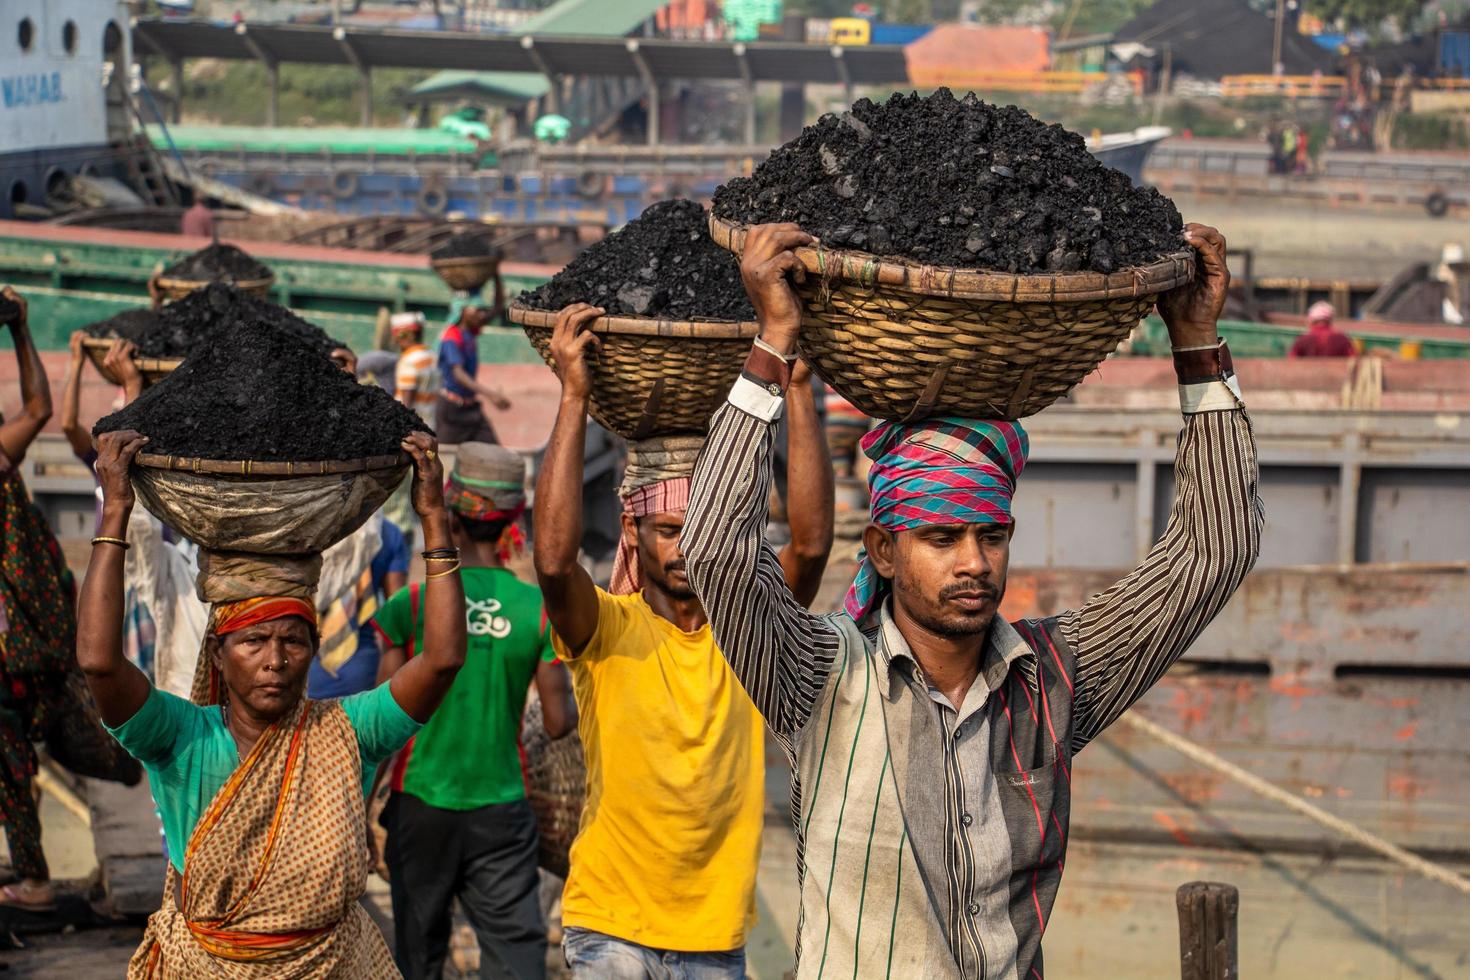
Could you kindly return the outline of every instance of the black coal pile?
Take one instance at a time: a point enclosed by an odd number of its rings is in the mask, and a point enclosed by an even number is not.
[[[172,264],[161,273],[161,277],[193,281],[215,281],[234,282],[264,279],[271,275],[270,269],[236,246],[216,242]]]
[[[498,250],[493,247],[486,236],[464,233],[455,235],[431,251],[431,258],[435,260],[459,258],[484,258],[498,255]]]
[[[1135,188],[1125,174],[1103,165],[1088,153],[1081,136],[1039,121],[1018,107],[989,105],[971,94],[957,100],[947,88],[926,96],[896,94],[880,105],[863,98],[842,115],[828,114],[769,156],[749,177],[732,179],[714,194],[714,214],[743,223],[794,222],[829,245],[934,265],[1028,273],[1088,270],[1106,272],[1146,264],[1183,247],[1181,217],[1172,203],[1152,188]]]
[[[585,302],[604,308],[609,315],[654,317],[678,320],[753,320],[755,315],[742,284],[737,260],[709,237],[707,212],[699,203],[678,199],[653,204],[638,218],[580,253],[559,273],[537,289],[522,294],[519,302],[536,309],[559,310],[572,303]]]
[[[123,339],[138,344],[141,338],[146,338],[158,330],[159,314],[150,309],[141,308],[123,311],[111,317],[94,323],[85,328],[90,337],[105,339]]]
[[[304,344],[325,354],[344,345],[284,307],[242,291],[228,284],[215,282],[193,292],[184,298],[163,307],[150,322],[139,322],[127,333],[114,323],[117,317],[96,324],[88,330],[95,336],[109,336],[102,328],[109,326],[137,345],[141,356],[167,358],[185,357],[215,343],[221,335],[251,329],[258,324],[268,324],[295,337]]]
[[[376,385],[360,385],[322,353],[273,321],[247,321],[200,348],[178,368],[123,409],[98,421],[94,434],[132,428],[151,438],[147,451],[191,458],[273,461],[346,460],[395,453],[408,432],[426,429],[418,416]]]

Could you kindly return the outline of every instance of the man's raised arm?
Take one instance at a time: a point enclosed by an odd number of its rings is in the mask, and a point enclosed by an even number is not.
[[[790,249],[812,240],[792,224],[751,228],[741,271],[763,330],[727,403],[717,411],[694,475],[681,544],[690,581],[704,608],[718,645],[772,730],[790,746],[821,694],[838,650],[838,634],[828,623],[808,612],[793,596],[780,563],[764,539],[772,477],[771,458],[775,426],[791,376],[790,352],[794,351],[800,311],[787,276],[801,269]]]
[[[1190,224],[1185,236],[1200,253],[1204,274],[1159,301],[1160,312],[1168,326],[1175,353],[1185,423],[1179,439],[1175,465],[1176,497],[1165,532],[1138,568],[1114,585],[1058,619],[1058,630],[1076,656],[1074,751],[1080,749],[1139,699],[1187,649],[1231,597],[1255,562],[1262,532],[1263,511],[1258,492],[1256,447],[1227,350],[1219,340],[1215,329],[1229,282],[1224,238],[1212,228]]]

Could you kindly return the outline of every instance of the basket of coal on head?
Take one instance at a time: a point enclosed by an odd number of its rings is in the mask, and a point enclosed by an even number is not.
[[[250,303],[196,341],[183,365],[118,412],[99,420],[94,433],[134,429],[151,440],[137,459],[132,479],[141,502],[161,521],[200,546],[199,598],[208,602],[236,601],[262,594],[312,596],[320,571],[320,553],[361,526],[408,474],[411,463],[399,444],[411,431],[424,429],[417,416],[375,385],[360,385],[326,356],[331,338],[313,338],[287,310],[246,296]]]
[[[488,231],[484,233],[463,232],[456,234],[430,252],[431,268],[452,290],[473,292],[478,290],[492,278],[498,268],[501,257],[499,250],[491,243]]]
[[[276,279],[272,270],[236,246],[216,242],[173,263],[159,273],[155,281],[161,292],[170,300],[179,300],[212,283],[227,283],[249,294],[264,298]]]
[[[83,328],[88,335],[82,341],[83,350],[100,375],[109,383],[121,385],[122,381],[106,364],[105,359],[116,340],[127,340],[137,345],[139,351],[134,360],[145,381],[150,384],[157,382],[182,363],[182,356],[156,356],[162,350],[160,316],[153,310],[143,308],[126,310]],[[147,355],[142,353],[146,346],[155,353]]]
[[[593,387],[590,410],[599,423],[626,439],[638,441],[681,433],[704,433],[716,408],[724,401],[759,331],[741,282],[737,260],[709,239],[707,214],[699,204],[682,199],[653,204],[642,216],[583,251],[549,282],[519,298],[510,308],[509,318],[522,326],[539,354],[552,365],[551,338],[558,310],[583,301],[606,310],[590,327],[600,337],[600,347],[592,356]]]
[[[1196,260],[1182,238],[1182,222],[1172,202],[1092,158],[1081,137],[1035,119],[1017,107],[998,107],[942,89],[930,96],[896,95],[880,105],[862,99],[841,116],[829,114],[778,149],[747,178],[735,178],[715,192],[711,237],[736,254],[742,254],[750,225],[793,221],[819,241],[795,251],[807,274],[796,288],[804,307],[799,351],[825,381],[866,414],[885,419],[916,419],[932,415],[1017,419],[1040,411],[1074,387],[1129,335],[1160,294],[1192,280]]]

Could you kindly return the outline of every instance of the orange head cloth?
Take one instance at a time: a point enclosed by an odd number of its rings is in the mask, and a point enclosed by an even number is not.
[[[318,627],[317,611],[313,603],[300,598],[267,596],[248,599],[242,601],[215,604],[210,631],[216,635],[221,636],[264,622],[288,616],[298,616],[306,620],[314,632]]]

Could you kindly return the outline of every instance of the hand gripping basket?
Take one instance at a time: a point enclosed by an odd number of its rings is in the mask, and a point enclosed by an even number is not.
[[[167,299],[176,301],[184,298],[193,292],[208,286],[212,281],[220,281],[228,283],[246,293],[263,299],[268,297],[269,291],[275,280],[275,274],[255,279],[237,280],[226,277],[221,277],[215,280],[203,280],[187,279],[159,276],[155,281],[159,289]]]
[[[759,331],[758,323],[674,321],[632,317],[599,317],[590,328],[601,337],[601,345],[592,362],[593,384],[590,410],[599,423],[626,439],[639,440],[661,435],[704,432],[714,411],[725,401]],[[508,317],[523,327],[535,349],[554,367],[550,344],[557,313],[512,305]]]
[[[799,351],[825,381],[863,413],[882,419],[914,420],[933,415],[1017,419],[1039,412],[1078,383],[1125,339],[1161,294],[1193,279],[1194,252],[1180,251],[1150,265],[1107,275],[1091,272],[1021,275],[920,265],[854,251],[835,251],[817,246],[795,250],[809,275],[796,289],[804,307]],[[744,251],[746,227],[711,215],[713,241],[739,255]]]
[[[497,255],[431,259],[431,268],[451,289],[472,292],[480,289],[494,274],[501,258]]]
[[[89,337],[82,340],[82,346],[89,359],[102,377],[111,384],[122,384],[121,380],[104,366],[105,357],[115,340],[108,338]],[[183,362],[183,358],[165,358],[135,357],[134,361],[145,380],[150,384],[155,383],[177,368]]]
[[[262,462],[192,459],[140,452],[132,472],[134,486],[147,509],[166,524],[207,550],[293,556],[320,553],[358,529],[383,503],[409,472],[410,458],[403,453],[345,461],[305,462]]]

